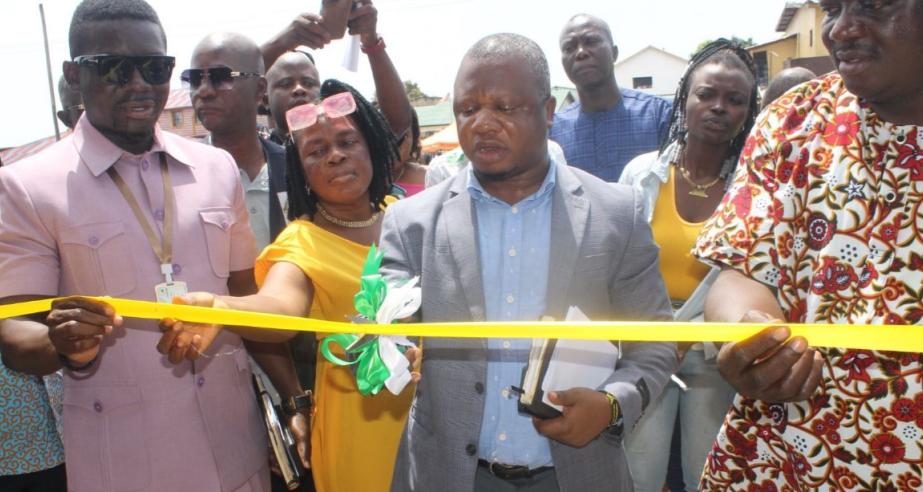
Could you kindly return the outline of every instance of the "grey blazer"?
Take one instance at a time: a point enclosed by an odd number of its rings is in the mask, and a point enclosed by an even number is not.
[[[556,187],[553,195],[547,314],[562,320],[568,307],[575,304],[594,320],[629,320],[672,319],[671,308],[658,268],[658,252],[639,200],[629,186],[612,186],[576,168],[556,163]],[[392,491],[472,492],[474,488],[480,427],[484,409],[487,349],[485,339],[423,339],[422,379],[417,389],[395,465]],[[385,256],[381,271],[390,279],[421,276],[423,321],[485,321],[485,312],[476,229],[476,216],[467,188],[468,172],[464,172],[414,197],[391,205],[384,216],[381,244]],[[675,343],[622,343],[622,356],[610,381],[602,388],[618,397],[623,413],[625,433],[633,428],[647,403],[655,399],[678,366]],[[605,433],[580,450],[552,440],[552,455],[561,491],[631,491],[632,483],[622,446],[622,436]]]

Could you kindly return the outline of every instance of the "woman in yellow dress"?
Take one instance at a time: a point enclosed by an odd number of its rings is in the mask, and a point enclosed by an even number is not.
[[[345,322],[356,314],[352,299],[359,288],[360,272],[371,245],[379,239],[382,212],[389,198],[391,164],[398,158],[396,141],[382,115],[352,87],[330,79],[321,88],[321,103],[301,105],[286,112],[292,137],[287,144],[288,217],[293,221],[256,260],[255,275],[260,289],[257,294],[240,298],[194,294],[195,304]],[[372,492],[389,490],[395,457],[413,393],[409,388],[397,397],[386,391],[365,398],[359,394],[353,373],[318,356],[315,387],[315,406],[311,431],[311,466],[317,492]],[[264,341],[286,341],[295,332],[261,330]],[[326,335],[318,333],[319,341]]]

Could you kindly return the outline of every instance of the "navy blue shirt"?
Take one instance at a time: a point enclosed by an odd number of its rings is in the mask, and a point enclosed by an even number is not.
[[[671,103],[665,99],[629,89],[621,89],[621,99],[617,105],[607,111],[588,113],[583,112],[579,101],[555,114],[550,137],[562,147],[568,164],[586,171],[608,182],[616,182],[627,163],[637,156],[659,149],[660,141],[668,136]]]

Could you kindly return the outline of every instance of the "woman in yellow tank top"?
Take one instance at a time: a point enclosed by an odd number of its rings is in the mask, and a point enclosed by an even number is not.
[[[197,304],[344,322],[354,315],[353,298],[359,287],[361,269],[371,244],[378,241],[383,208],[394,198],[389,197],[391,164],[398,158],[396,141],[382,115],[351,86],[330,79],[321,86],[321,103],[301,105],[286,112],[291,138],[287,145],[287,188],[290,224],[256,260],[255,272],[259,293],[246,297],[212,296],[199,293],[191,295]],[[311,469],[317,492],[383,492],[389,490],[399,441],[412,398],[412,388],[395,397],[387,391],[367,397],[359,395],[352,372],[318,357],[315,386],[315,404],[311,429]],[[295,333],[261,330],[265,342],[287,341]]]
[[[641,156],[629,163],[619,181],[633,185],[642,195],[655,240],[660,247],[660,267],[668,292],[673,300],[677,320],[687,321],[701,315],[707,283],[703,281],[710,269],[692,256],[691,252],[702,224],[713,212],[723,196],[727,178],[733,174],[737,159],[758,111],[758,99],[755,68],[750,54],[734,43],[721,40],[706,45],[693,57],[677,91],[672,112],[670,134],[660,151]],[[626,442],[626,452],[637,492],[662,491],[666,476],[674,424],[678,413],[681,427],[683,474],[686,490],[696,490],[705,460],[733,397],[733,390],[718,374],[714,360],[714,345],[701,344],[679,344],[682,363],[675,383],[668,386],[657,401],[652,403]]]

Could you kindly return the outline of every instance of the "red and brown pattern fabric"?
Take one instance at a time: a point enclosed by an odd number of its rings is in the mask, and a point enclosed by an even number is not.
[[[744,150],[734,183],[719,208],[704,228],[694,252],[701,258],[731,267],[773,288],[787,320],[794,322],[819,322],[881,325],[919,323],[923,315],[923,129],[915,126],[897,126],[881,121],[866,104],[848,92],[839,76],[833,75],[811,82],[782,97],[762,114]],[[822,384],[810,400],[791,404],[773,404],[737,397],[709,457],[701,484],[702,490],[796,491],[819,490],[923,490],[923,391],[920,355],[823,348],[825,363]],[[888,326],[868,327],[888,337]]]

